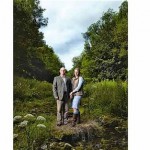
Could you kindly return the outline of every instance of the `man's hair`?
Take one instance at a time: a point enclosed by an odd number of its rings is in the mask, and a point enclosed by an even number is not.
[[[63,69],[66,71],[65,67],[61,67],[60,70]]]

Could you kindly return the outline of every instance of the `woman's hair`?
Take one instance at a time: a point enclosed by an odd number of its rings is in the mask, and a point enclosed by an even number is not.
[[[74,71],[77,70],[78,72],[79,77],[80,75],[80,69],[79,68],[75,68]],[[75,76],[75,75],[74,74],[74,76]]]

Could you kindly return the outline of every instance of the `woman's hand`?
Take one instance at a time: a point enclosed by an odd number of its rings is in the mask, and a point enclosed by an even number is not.
[[[70,96],[74,95],[73,94],[73,92],[70,92]]]
[[[70,95],[70,99],[74,98],[73,97],[73,95]]]
[[[74,98],[73,97],[73,92],[70,92],[70,99]]]

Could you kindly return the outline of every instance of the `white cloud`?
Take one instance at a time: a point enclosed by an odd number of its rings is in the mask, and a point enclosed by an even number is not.
[[[42,8],[45,8],[44,16],[49,18],[49,21],[48,26],[40,30],[44,33],[45,40],[47,44],[53,47],[56,53],[60,58],[62,62],[64,62],[67,69],[71,69],[72,65],[72,58],[79,55],[83,50],[84,44],[84,40],[82,37],[81,33],[82,33],[86,32],[88,27],[93,23],[97,21],[102,15],[102,13],[106,11],[110,8],[117,10],[120,5],[122,1],[100,1],[92,0],[90,1],[84,0],[40,0]]]
[[[70,48],[72,49],[67,51],[69,52],[62,54],[58,54],[58,55],[62,62],[65,62],[65,65],[66,69],[71,69],[73,64],[72,63],[72,58],[76,56],[79,56],[81,53],[83,49],[84,45],[81,43],[82,44],[75,46],[77,47]]]

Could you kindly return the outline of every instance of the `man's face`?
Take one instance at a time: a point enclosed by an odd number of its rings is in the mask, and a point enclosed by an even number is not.
[[[66,72],[65,68],[61,68],[60,71],[60,75],[63,76],[64,76]]]

